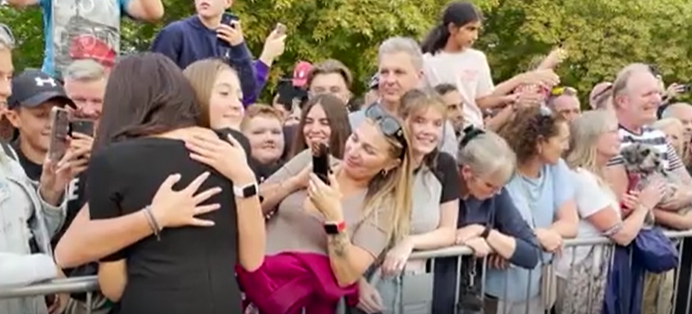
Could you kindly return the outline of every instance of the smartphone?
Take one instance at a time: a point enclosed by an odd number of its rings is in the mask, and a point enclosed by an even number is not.
[[[683,93],[687,93],[691,91],[690,90],[691,85],[690,84],[686,84],[681,87],[683,88],[681,88]]]
[[[48,156],[51,161],[56,162],[60,161],[64,156],[67,150],[68,146],[67,138],[70,130],[70,113],[65,109],[57,107],[53,107],[50,114],[51,128],[50,138],[48,152]]]
[[[277,36],[278,35],[285,35],[287,30],[287,29],[285,25],[281,23],[277,23],[275,28]]]
[[[329,175],[330,171],[329,160],[329,150],[327,145],[323,143],[319,143],[313,153],[313,171],[324,183],[329,184]]]
[[[70,124],[70,134],[73,133],[79,133],[93,137],[94,133],[94,121],[90,120],[80,119],[74,119]]]

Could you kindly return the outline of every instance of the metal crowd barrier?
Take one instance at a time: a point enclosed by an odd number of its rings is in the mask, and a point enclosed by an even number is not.
[[[686,311],[680,311],[676,307],[675,301],[678,293],[680,281],[680,269],[653,276],[646,275],[644,288],[641,314],[658,313],[690,313],[692,300],[690,295],[691,287],[686,287],[687,301],[683,306]],[[91,292],[99,291],[96,276],[88,276],[47,281],[17,288],[0,288],[0,299],[14,298],[67,293],[78,293],[87,292],[87,304],[91,303]],[[590,309],[598,308],[597,303],[603,299],[591,300],[593,289],[603,289],[603,282],[597,282],[591,279],[598,277],[582,267],[583,273],[576,275],[588,277],[588,288],[583,291],[572,291],[564,284],[570,284],[575,268],[572,260],[568,268],[570,273],[568,278],[554,279],[562,289],[550,288],[561,291],[550,291],[560,302],[586,295],[588,300],[577,300],[557,314],[591,314]],[[456,246],[435,250],[415,252],[411,255],[411,260],[432,260],[430,272],[434,271],[435,259],[442,258],[456,257],[456,282],[455,287],[448,287],[454,290],[456,312],[467,313],[459,310],[462,257],[474,254],[470,248],[463,246]],[[511,282],[505,275],[505,288],[504,297],[498,297],[493,301],[495,305],[491,311],[487,310],[487,297],[483,310],[474,313],[495,314],[511,314],[520,313],[529,314],[550,312],[551,308],[531,309],[536,302],[535,296],[529,297],[522,301],[502,302],[506,299],[508,287],[517,283]],[[568,239],[564,241],[563,254],[569,250],[577,250],[584,247],[603,247],[604,251],[614,247],[608,238],[600,237],[596,238]],[[679,248],[686,237],[692,237],[692,230],[679,232],[673,231],[663,233],[668,237],[675,240]],[[489,266],[487,260],[483,260],[482,284],[486,282],[486,273]],[[602,256],[595,259],[601,262],[607,260],[612,262],[609,256]],[[485,285],[481,284],[481,296],[485,296]],[[692,270],[688,282],[692,285]],[[598,273],[600,280],[603,281],[603,273]],[[530,284],[524,289],[528,292],[531,288]],[[564,295],[565,291],[576,294],[570,295]],[[599,267],[611,264],[603,263]],[[645,291],[652,288],[656,291]]]

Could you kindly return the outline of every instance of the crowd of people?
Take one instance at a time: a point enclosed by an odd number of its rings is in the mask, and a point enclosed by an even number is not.
[[[637,62],[623,67],[612,82],[600,82],[588,94],[588,104],[580,104],[580,91],[561,85],[555,70],[570,53],[558,47],[523,72],[503,82],[494,83],[485,53],[472,47],[482,26],[481,12],[468,1],[451,2],[423,41],[393,36],[379,45],[376,71],[362,96],[353,93],[359,83],[340,60],[299,61],[291,77],[279,81],[270,104],[257,103],[274,61],[281,56],[291,31],[279,23],[269,36],[257,60],[245,45],[240,18],[227,13],[231,0],[195,0],[196,15],[165,26],[153,40],[150,51],[118,57],[118,26],[121,15],[154,22],[165,13],[160,0],[119,0],[112,5],[75,11],[46,0],[7,0],[12,6],[39,6],[43,13],[46,50],[42,69],[13,73],[12,50],[16,42],[9,27],[0,23],[0,91],[4,142],[0,160],[0,291],[57,278],[97,275],[100,290],[92,299],[80,294],[0,299],[0,314],[118,313],[241,313],[285,314],[380,313],[509,313],[610,314],[688,313],[689,309],[692,245],[668,240],[661,230],[692,230],[692,180],[686,167],[692,167],[692,105],[674,100],[690,86],[676,83],[666,87],[653,66]],[[92,121],[94,129],[71,126],[65,156],[50,158],[54,108],[67,109],[74,121]],[[473,254],[424,260],[411,258],[413,252],[455,247],[468,247]],[[565,239],[610,238],[612,245],[565,246]],[[316,164],[325,147],[329,156],[323,166]]]

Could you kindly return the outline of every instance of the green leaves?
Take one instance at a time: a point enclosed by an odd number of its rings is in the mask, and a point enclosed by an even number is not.
[[[487,53],[496,83],[527,69],[529,62],[538,55],[546,55],[555,45],[562,43],[569,52],[569,58],[558,70],[564,84],[578,88],[583,96],[587,94],[593,84],[603,80],[612,80],[617,70],[625,64],[638,61],[656,64],[668,82],[688,82],[692,77],[692,43],[688,39],[692,34],[692,3],[682,0],[639,0],[634,2],[621,0],[482,0],[473,2],[482,9],[486,19],[477,47]],[[286,52],[273,67],[272,80],[290,74],[293,66],[298,59],[316,62],[329,58],[339,59],[353,71],[358,85],[353,87],[357,93],[363,90],[365,81],[375,71],[376,53],[379,43],[390,36],[401,35],[421,39],[432,25],[438,23],[445,0],[236,0],[232,11],[241,17],[247,43],[255,56],[260,55],[264,40],[279,21],[287,26],[289,35]],[[0,20],[10,25],[21,44],[15,56],[15,65],[18,69],[41,66],[43,51],[42,18],[38,8],[19,10],[3,7],[0,11]],[[166,11],[164,21],[156,25],[138,23],[126,20],[122,25],[122,48],[126,51],[142,51],[148,49],[151,39],[164,24],[195,14],[192,1],[164,0]]]

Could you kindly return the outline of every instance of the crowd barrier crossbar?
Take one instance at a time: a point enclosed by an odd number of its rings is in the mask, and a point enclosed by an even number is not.
[[[43,282],[35,283],[31,285],[22,287],[0,287],[0,299],[18,298],[45,295],[49,295],[65,293],[79,293],[94,292],[99,290],[97,276],[84,276],[82,277],[77,277],[56,279]],[[473,251],[468,247],[462,245],[434,250],[414,252],[409,259],[430,259],[448,257],[455,257],[473,254]],[[570,247],[592,245],[602,245],[613,244],[610,239],[603,237],[596,237],[594,238],[572,239],[566,239],[563,243],[563,247]],[[663,232],[667,237],[673,239],[692,237],[692,230],[686,231],[669,231]]]

